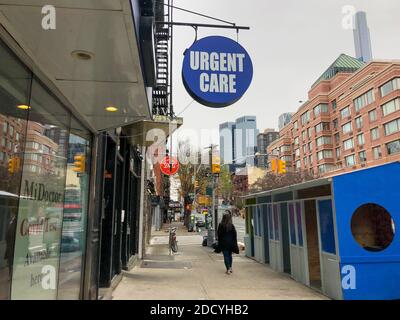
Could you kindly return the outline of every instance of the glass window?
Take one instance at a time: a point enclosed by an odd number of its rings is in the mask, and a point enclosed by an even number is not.
[[[359,155],[359,159],[360,163],[363,163],[367,161],[366,154],[366,152],[364,151],[360,151],[358,155]]]
[[[345,159],[346,165],[347,167],[354,166],[355,164],[355,156],[353,155],[349,155],[351,156],[346,156]]]
[[[308,148],[309,152],[312,152],[313,147],[312,142],[309,142],[308,144]]]
[[[294,144],[297,145],[299,144],[299,139],[297,136],[294,140]]]
[[[376,146],[378,147],[374,147],[372,150],[373,152],[373,156],[375,160],[381,158],[382,154],[381,153],[381,148],[380,146]]]
[[[307,146],[305,143],[303,146],[303,154],[306,154],[307,152]]]
[[[333,158],[333,154],[332,150],[325,150],[317,152],[317,158],[319,161],[323,159],[332,158]]]
[[[311,117],[311,113],[312,112],[309,111],[305,112],[305,113],[301,115],[301,124],[304,125],[310,121]]]
[[[51,128],[60,132],[68,132],[70,125],[70,115],[56,99],[42,85],[38,80],[34,79],[32,83],[32,99],[30,104],[29,117],[27,128],[27,142],[38,144],[43,142],[55,151],[49,156],[50,166],[43,166],[38,163],[32,164],[28,170],[24,170],[22,176],[21,196],[19,206],[17,225],[17,230],[23,230],[17,233],[15,244],[15,259],[13,274],[12,299],[30,299],[34,296],[43,299],[57,299],[57,287],[48,289],[42,287],[40,281],[32,283],[32,275],[36,276],[41,274],[37,267],[45,266],[52,271],[52,281],[58,282],[60,247],[66,172],[66,155],[56,139],[52,139],[47,136],[47,131]],[[25,264],[28,256],[33,261],[40,256],[40,263]],[[27,150],[27,155],[37,155],[37,150]]]
[[[385,124],[384,125],[384,129],[385,135],[389,135],[398,132],[400,129],[400,118],[395,120],[394,120]]]
[[[312,132],[313,128],[311,127],[307,129],[307,133],[309,139],[310,138],[312,137]]]
[[[371,133],[371,140],[373,141],[379,139],[379,128],[377,127],[375,128],[370,131]]]
[[[359,134],[358,136],[357,134],[357,139],[358,145],[364,145],[365,143],[364,134]]]
[[[376,121],[377,120],[377,116],[376,109],[375,109],[369,112],[369,118],[370,122]]]
[[[295,151],[295,155],[297,156],[300,156],[300,150],[298,147]]]
[[[341,134],[337,133],[334,135],[335,143],[339,143],[340,141],[340,135]]]
[[[329,130],[330,130],[330,127],[328,122],[322,122],[315,126],[315,132],[318,133],[322,131]]]
[[[332,108],[332,110],[335,110],[337,108],[337,104],[336,100],[333,100],[331,104]]]
[[[17,225],[18,215],[18,200],[21,195],[20,192],[24,146],[28,112],[17,107],[21,105],[29,105],[29,90],[32,79],[31,73],[9,50],[0,40],[0,135],[2,136],[0,150],[0,171],[0,300],[6,300],[11,299],[10,295],[13,275],[14,264],[21,262],[18,259],[14,260],[15,238],[17,234],[19,234]],[[8,145],[6,137],[9,128],[20,135],[20,143],[13,149],[7,149]],[[14,164],[14,170],[9,171],[8,164],[8,160],[12,160]],[[28,261],[25,255],[23,261]],[[31,285],[30,278],[27,287]],[[25,210],[29,209],[25,206]]]
[[[396,111],[400,110],[400,98],[397,98],[388,102],[383,105],[382,106],[382,110],[383,116],[384,116],[388,115]]]
[[[347,134],[351,132],[352,132],[352,123],[350,122],[347,123],[342,126],[342,128],[343,134]]]
[[[83,270],[83,262],[86,244],[86,232],[88,205],[90,164],[91,134],[74,118],[72,118],[69,138],[66,142],[67,158],[67,172],[64,202],[63,225],[61,244],[61,252],[58,299],[79,299],[80,291],[81,278]],[[82,156],[83,172],[74,172],[74,156]],[[74,262],[74,268],[72,273],[67,267],[72,259]]]
[[[383,97],[392,92],[395,90],[396,90],[400,89],[400,78],[395,78],[390,81],[386,83],[382,86],[380,88],[380,92],[382,97]]]
[[[294,130],[298,130],[298,121],[295,121],[294,124]]]
[[[332,123],[333,124],[333,128],[336,128],[334,129],[338,128],[338,119],[334,119]]]
[[[373,89],[371,89],[366,93],[362,95],[354,100],[355,111],[358,112],[359,110],[375,101],[375,99]]]
[[[304,157],[303,160],[304,166],[307,166],[307,157]]]
[[[318,147],[326,144],[332,144],[332,140],[330,136],[323,136],[321,137],[320,137],[316,139],[316,143]]]
[[[387,144],[386,145],[387,149],[387,153],[390,155],[392,154],[399,153],[400,151],[400,140],[395,140],[397,141],[393,141]]]
[[[314,113],[314,117],[318,117],[321,113],[327,113],[328,111],[328,104],[320,104],[315,107],[314,107],[313,111]]]
[[[344,118],[346,118],[350,116],[350,108],[348,107],[345,108],[340,111],[341,115],[342,120]]]
[[[338,148],[336,148],[336,157],[339,158],[341,154],[341,152],[340,147]]]
[[[306,132],[304,129],[302,132],[302,140],[304,141],[306,138]]]
[[[358,116],[355,120],[356,127],[357,129],[361,129],[363,126],[363,121],[361,115],[359,118]]]
[[[354,147],[354,143],[353,138],[349,138],[351,139],[348,139],[343,142],[344,148],[344,150],[348,150],[353,148]]]

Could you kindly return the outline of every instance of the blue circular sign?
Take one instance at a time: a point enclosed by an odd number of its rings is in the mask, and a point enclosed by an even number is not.
[[[233,40],[222,36],[210,36],[197,41],[185,52],[182,71],[182,75],[184,86],[193,99],[202,104],[209,107],[219,108],[228,106],[236,102],[242,97],[249,87],[251,83],[253,75],[253,67],[251,59],[248,53],[240,44]]]

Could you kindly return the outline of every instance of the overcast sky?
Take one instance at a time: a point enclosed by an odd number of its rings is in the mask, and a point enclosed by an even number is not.
[[[278,115],[285,112],[295,112],[300,105],[299,100],[307,101],[307,93],[313,83],[341,53],[355,56],[353,37],[353,31],[342,27],[342,22],[345,16],[342,12],[344,6],[352,5],[358,10],[366,11],[371,36],[373,55],[374,59],[400,59],[400,22],[399,18],[400,0],[276,0],[175,0],[174,5],[251,27],[250,31],[240,31],[238,40],[251,56],[254,68],[253,82],[249,89],[241,100],[232,106],[220,109],[212,109],[194,102],[184,111],[185,107],[193,100],[186,92],[181,80],[181,70],[184,50],[190,46],[194,39],[194,31],[189,27],[174,27],[174,106],[176,114],[184,118],[184,124],[177,134],[184,137],[184,130],[193,129],[198,132],[202,129],[214,129],[214,133],[201,143],[203,146],[211,142],[218,143],[218,127],[221,122],[232,121],[243,115],[257,115],[257,127],[262,131],[266,128],[278,128]],[[175,10],[174,21],[180,22],[220,23]],[[222,35],[236,39],[236,31],[199,28],[198,39],[210,35]]]

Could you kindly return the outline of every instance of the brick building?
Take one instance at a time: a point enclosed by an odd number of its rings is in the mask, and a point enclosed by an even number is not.
[[[341,54],[313,85],[308,93],[308,100],[297,111],[293,116],[289,124],[280,130],[280,138],[272,143],[268,148],[268,152],[287,162],[288,170],[307,171],[314,175],[326,176],[362,168],[400,160],[400,61],[372,61],[367,64],[349,56]]]

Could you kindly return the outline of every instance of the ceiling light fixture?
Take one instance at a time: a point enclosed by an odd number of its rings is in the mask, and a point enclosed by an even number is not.
[[[114,112],[118,111],[118,108],[114,106],[108,106],[104,109],[108,112]]]
[[[30,106],[26,105],[21,104],[23,105],[18,105],[17,108],[21,110],[27,110],[31,108]]]
[[[94,58],[94,54],[90,52],[82,50],[76,50],[71,53],[72,57],[73,57],[80,60],[92,60],[90,59]]]

